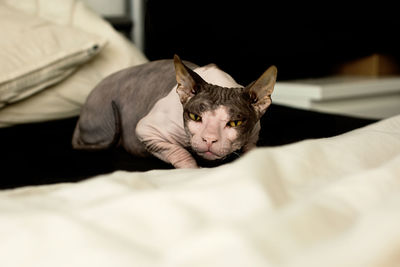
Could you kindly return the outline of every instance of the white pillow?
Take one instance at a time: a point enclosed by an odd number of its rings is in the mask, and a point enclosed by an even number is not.
[[[0,45],[0,108],[6,105],[26,98],[64,79],[74,72],[80,65],[86,62],[96,55],[105,44],[105,39],[84,32],[78,29],[69,26],[59,25],[32,15],[27,14],[0,3],[0,30],[1,34]]]
[[[90,92],[103,78],[112,73],[127,67],[144,63],[148,61],[141,51],[138,50],[135,45],[119,33],[107,22],[94,12],[86,7],[81,1],[75,0],[17,0],[0,0],[0,3],[4,2],[29,14],[35,14],[40,17],[58,24],[69,26],[79,29],[87,33],[103,37],[107,40],[107,44],[95,58],[84,64],[68,78],[26,99],[12,104],[0,109],[0,127],[4,127],[11,126],[16,124],[38,122],[71,117],[79,115],[81,108]]]

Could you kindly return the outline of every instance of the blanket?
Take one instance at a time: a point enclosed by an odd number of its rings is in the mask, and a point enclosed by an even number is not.
[[[317,267],[342,266],[400,266],[400,115],[336,137],[310,140],[279,147],[255,149],[236,161],[219,167],[190,170],[157,170],[146,172],[118,172],[93,178],[80,182],[20,188],[0,192],[0,267],[17,266],[59,266],[141,266],[219,266],[297,266]]]

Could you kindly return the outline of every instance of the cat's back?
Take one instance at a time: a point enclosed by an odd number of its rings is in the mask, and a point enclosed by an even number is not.
[[[172,60],[158,60],[127,68],[110,75],[101,81],[92,91],[89,95],[81,111],[80,117],[75,130],[72,142],[75,148],[90,149],[100,149],[108,147],[119,140],[121,132],[133,133],[133,137],[125,137],[125,141],[129,141],[133,145],[138,142],[134,135],[135,129],[139,120],[148,114],[157,101],[165,97],[172,89],[176,84],[174,66]],[[196,68],[195,64],[188,62],[186,63],[192,68]]]
[[[161,60],[153,61],[119,71],[105,78],[92,92],[89,96],[87,105],[96,105],[96,101],[102,99],[106,101],[113,101],[118,105],[122,107],[125,105],[134,105],[134,110],[136,114],[143,116],[149,112],[150,110],[158,100],[166,96],[176,84],[174,65],[172,60],[167,59],[165,60]],[[197,67],[195,64],[188,62],[184,62],[193,69]]]
[[[174,85],[176,83],[174,73],[173,64],[171,60],[158,60],[127,68],[114,73],[105,78],[96,86],[88,97],[86,105],[95,104],[96,98],[100,95],[102,100],[104,96],[109,96],[108,100],[112,100],[118,102],[128,101],[127,97],[140,96],[145,97],[145,99],[152,99],[155,93],[161,93],[169,91]],[[135,101],[138,99],[129,99],[129,101]]]

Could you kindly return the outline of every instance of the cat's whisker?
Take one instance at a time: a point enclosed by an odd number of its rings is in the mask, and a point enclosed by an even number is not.
[[[239,158],[241,157],[241,154],[235,151],[236,152],[231,153],[233,154]]]

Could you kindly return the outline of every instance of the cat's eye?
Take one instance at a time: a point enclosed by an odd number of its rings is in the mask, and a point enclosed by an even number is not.
[[[198,115],[190,112],[188,113],[191,120],[196,121],[201,121],[202,117],[201,119],[201,116]]]
[[[227,125],[231,127],[235,127],[239,126],[244,122],[241,120],[236,120],[232,121],[229,121]]]

